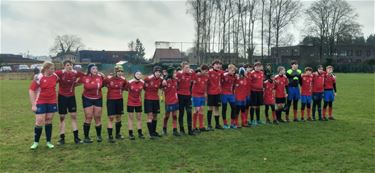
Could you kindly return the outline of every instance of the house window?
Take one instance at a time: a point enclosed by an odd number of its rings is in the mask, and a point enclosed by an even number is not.
[[[362,50],[357,50],[356,52],[356,56],[362,56]]]
[[[340,54],[340,56],[347,56],[347,51],[343,50],[342,50]]]
[[[347,50],[347,55],[349,56],[353,56],[353,50]]]
[[[371,50],[367,50],[367,53],[366,54],[368,57],[371,56]]]

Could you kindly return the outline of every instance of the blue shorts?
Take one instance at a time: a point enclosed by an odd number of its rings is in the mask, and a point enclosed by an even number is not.
[[[36,105],[37,109],[35,113],[36,114],[41,114],[52,113],[57,112],[57,104],[38,104]]]
[[[236,100],[236,106],[246,106],[247,102],[245,101]]]
[[[250,106],[251,104],[251,96],[247,96],[246,99],[245,103],[246,101],[245,105],[247,106]]]
[[[229,102],[231,104],[235,103],[235,101],[236,103],[235,98],[233,94],[222,94],[221,97],[221,103],[223,104],[227,104]]]
[[[288,87],[288,100],[299,100],[300,98],[300,92],[299,87]]]
[[[83,108],[86,108],[91,106],[102,107],[102,98],[96,99],[91,99],[86,97],[82,95],[82,102]]]
[[[333,102],[334,100],[334,96],[335,98],[334,93],[334,91],[332,90],[325,90],[324,93],[324,101],[327,102]]]
[[[323,96],[323,92],[321,93],[313,93],[313,100],[319,101],[317,100],[322,100]]]
[[[312,98],[312,96],[306,96],[302,95],[301,98],[301,103],[306,104],[311,104]]]
[[[168,112],[173,112],[179,110],[179,105],[177,102],[176,104],[172,104],[168,105],[166,103],[165,107],[165,111]]]
[[[205,97],[192,97],[193,107],[198,107],[205,106]]]

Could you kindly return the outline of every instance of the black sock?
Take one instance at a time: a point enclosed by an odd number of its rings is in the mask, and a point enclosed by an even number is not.
[[[250,110],[250,120],[253,121],[254,119],[254,108],[251,107]]]
[[[119,122],[117,122],[115,123],[116,131],[116,135],[119,135],[120,133],[122,124],[120,120]]]
[[[89,133],[91,124],[87,123],[84,123],[83,128],[85,138],[89,138]]]
[[[143,136],[142,131],[142,129],[138,129],[138,133],[139,135],[142,134]]]
[[[74,130],[76,131],[73,131],[74,137],[74,139],[77,139],[78,137],[78,130]]]
[[[43,128],[42,126],[35,126],[34,129],[34,142],[39,142],[40,138]]]
[[[211,126],[212,112],[212,110],[208,110],[207,113],[207,118],[208,126]]]
[[[100,126],[96,126],[96,132],[98,137],[102,135],[101,134],[102,125],[98,125]]]
[[[60,138],[64,140],[65,138],[65,134],[60,134]]]
[[[45,126],[46,140],[47,142],[51,142],[52,130],[52,124],[46,124]]]
[[[215,117],[215,120],[216,126],[220,125],[219,120],[219,116],[215,116],[217,115],[213,116]]]
[[[153,127],[152,126],[152,122],[147,122],[147,125],[150,136],[153,136],[153,132],[152,131]]]
[[[260,121],[260,108],[259,107],[255,109],[256,115],[256,120],[259,121]]]
[[[112,132],[113,128],[107,128],[108,136],[110,138],[112,138],[113,137]]]
[[[157,120],[152,120],[153,133],[156,133],[157,124]]]
[[[133,130],[129,130],[129,136],[133,136]]]

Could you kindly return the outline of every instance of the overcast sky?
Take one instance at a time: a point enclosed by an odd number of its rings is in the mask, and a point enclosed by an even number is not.
[[[30,52],[28,53],[32,55],[50,55],[49,50],[53,43],[54,39],[57,35],[68,34],[73,34],[81,37],[86,49],[99,50],[128,50],[127,43],[138,38],[144,43],[146,50],[146,58],[152,57],[155,48],[154,41],[191,42],[194,40],[194,24],[193,19],[190,15],[186,13],[186,4],[185,0],[163,1],[74,1],[5,1],[1,0],[1,36],[1,53],[12,53],[17,54]],[[362,30],[365,37],[374,33],[375,7],[374,0],[353,0],[349,2],[359,15],[358,22],[363,26]],[[293,31],[295,38],[295,43],[298,43],[302,37],[298,31]],[[304,1],[304,7],[309,6],[312,1]],[[303,27],[302,20],[296,24],[299,27]],[[192,46],[188,44],[184,44],[183,50]],[[175,47],[180,48],[180,44],[176,44]]]

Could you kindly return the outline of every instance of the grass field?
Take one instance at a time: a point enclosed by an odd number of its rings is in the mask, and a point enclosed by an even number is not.
[[[1,90],[0,95],[0,172],[375,172],[375,84],[375,74],[338,74],[338,93],[334,107],[334,115],[337,121],[292,123],[279,125],[265,125],[237,130],[228,130],[205,133],[195,137],[184,136],[178,138],[170,136],[157,140],[138,140],[133,141],[125,140],[111,144],[107,142],[79,145],[73,144],[70,122],[70,117],[67,122],[67,144],[63,146],[56,146],[52,151],[45,146],[45,134],[43,129],[40,147],[35,151],[28,150],[33,141],[34,116],[31,111],[28,96],[28,89],[29,81],[0,81]],[[82,130],[83,114],[80,97],[77,97],[80,135],[82,137]],[[58,138],[58,116],[54,117],[53,140],[56,145]],[[107,121],[106,111],[103,109],[103,122],[104,128]],[[128,135],[126,126],[122,130],[123,135]],[[94,137],[95,129],[91,127],[91,136]],[[81,86],[76,91],[78,96],[81,92]],[[103,129],[103,137],[106,137],[106,128]],[[160,132],[161,126],[160,120],[158,126]],[[144,122],[144,133],[147,127]]]

